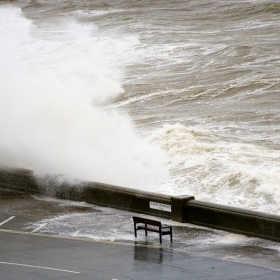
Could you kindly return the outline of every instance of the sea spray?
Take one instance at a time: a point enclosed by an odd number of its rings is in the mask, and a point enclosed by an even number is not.
[[[122,82],[126,64],[136,59],[132,54],[128,56],[131,46],[138,43],[137,38],[127,37],[116,38],[105,36],[93,25],[83,25],[68,19],[37,26],[25,17],[19,8],[8,6],[0,6],[0,21],[1,61],[5,61],[5,67],[1,67],[1,78],[0,128],[1,132],[0,147],[1,165],[32,169],[38,173],[62,174],[69,177],[103,182],[122,186],[152,189],[168,178],[168,172],[165,166],[166,159],[164,153],[157,147],[138,137],[128,116],[115,110],[105,110],[102,106],[123,91]]]

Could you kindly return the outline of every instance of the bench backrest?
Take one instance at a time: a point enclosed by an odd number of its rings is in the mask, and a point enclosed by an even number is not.
[[[142,223],[152,225],[161,227],[159,226],[161,226],[161,222],[159,221],[152,220],[144,218],[138,217],[133,217],[134,222],[137,223]]]

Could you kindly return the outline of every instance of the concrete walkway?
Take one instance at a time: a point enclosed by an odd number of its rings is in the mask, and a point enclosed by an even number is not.
[[[189,225],[181,226],[177,224],[172,224],[174,228],[174,244],[170,244],[169,237],[163,238],[163,245],[159,246],[158,234],[149,234],[147,240],[142,233],[136,240],[133,235],[133,224],[131,218],[133,213],[84,204],[22,196],[1,196],[0,203],[0,280],[21,279],[115,279],[119,280],[128,279],[242,279],[280,279],[278,243],[269,242],[265,240],[234,236],[242,239],[242,243],[230,244],[220,242],[223,238],[228,237],[229,233],[217,232],[210,229],[193,228]]]
[[[56,236],[51,236],[44,234],[15,231],[11,231],[2,229],[0,232],[0,264],[1,280],[18,279],[27,279],[31,280],[46,279],[119,279],[140,279],[177,279],[208,279],[257,279],[261,280],[266,279],[280,279],[280,273],[275,271],[237,263],[210,258],[192,255],[192,254],[164,249],[157,246],[152,246],[128,242],[111,242],[88,240],[80,238]]]

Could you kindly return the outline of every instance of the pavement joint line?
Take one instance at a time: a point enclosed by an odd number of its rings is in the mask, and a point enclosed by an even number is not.
[[[0,264],[6,264],[11,265],[22,266],[26,267],[37,268],[49,270],[59,271],[71,273],[80,274],[80,272],[67,270],[54,268],[47,267],[37,266],[30,265],[17,263],[3,262],[0,261]]]
[[[43,224],[38,227],[31,232],[33,233],[37,232],[47,225],[47,223],[46,223],[44,224]]]
[[[2,222],[0,223],[0,227],[1,226],[14,218],[16,217],[14,216],[12,216]]]
[[[162,249],[162,246],[154,245],[149,245],[136,243],[122,242],[115,242],[110,241],[93,239],[80,237],[66,236],[62,236],[49,234],[45,234],[34,232],[28,232],[12,230],[4,229],[0,229],[0,233],[7,233],[25,235],[30,235],[34,236],[51,238],[62,239],[66,239],[71,240],[88,242],[97,243],[126,246],[137,247],[142,247],[154,249]]]

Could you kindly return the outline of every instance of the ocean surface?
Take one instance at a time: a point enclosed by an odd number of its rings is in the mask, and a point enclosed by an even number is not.
[[[85,0],[35,1],[0,1],[0,165],[29,168],[39,174],[46,173],[101,182],[173,195],[194,195],[196,199],[276,214],[280,213],[280,1],[262,0],[249,0],[129,1]]]

